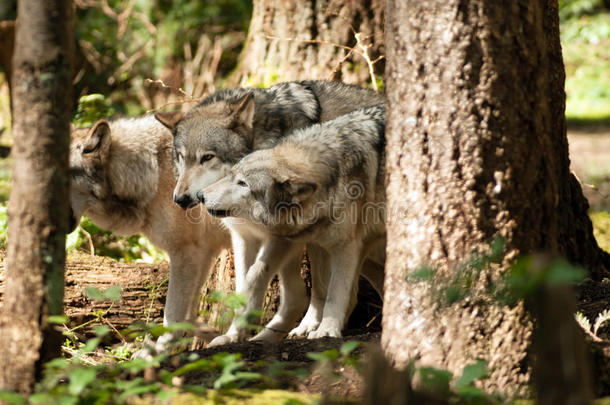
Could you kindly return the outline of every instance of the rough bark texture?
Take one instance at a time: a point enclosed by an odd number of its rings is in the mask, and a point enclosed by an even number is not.
[[[232,77],[233,84],[272,84],[278,81],[296,80],[305,78],[336,80],[358,84],[371,84],[369,69],[364,58],[356,53],[363,51],[358,46],[354,33],[361,33],[362,44],[372,46],[367,51],[372,61],[383,54],[383,24],[385,4],[383,0],[351,0],[347,2],[335,0],[305,0],[301,1],[255,0],[248,38],[241,57],[240,65]],[[385,63],[381,60],[373,66],[378,78],[382,77]],[[355,48],[354,53],[343,47]]]
[[[0,354],[0,387],[26,393],[31,390],[41,362],[60,353],[61,337],[48,322],[48,316],[62,313],[64,280],[65,236],[68,226],[68,161],[71,102],[71,77],[70,60],[72,53],[72,6],[69,0],[52,0],[41,2],[34,0],[20,0],[18,4],[18,23],[16,29],[13,69],[13,180],[9,206],[8,233],[7,283],[3,311],[0,320],[0,336],[4,349]]]
[[[555,2],[531,1],[498,2],[489,0],[388,1],[386,43],[388,62],[386,81],[389,111],[387,133],[388,253],[382,343],[388,355],[401,367],[414,358],[423,364],[448,369],[459,376],[464,366],[480,358],[488,361],[492,376],[481,384],[487,390],[523,395],[531,376],[528,354],[533,326],[532,317],[523,305],[503,307],[479,292],[485,280],[496,280],[517,255],[540,251],[563,254],[574,262],[584,264],[596,279],[608,274],[605,255],[595,243],[581,190],[569,172],[564,113],[564,74],[559,42],[557,6]],[[424,265],[439,269],[434,279],[435,289],[454,276],[459,264],[468,260],[474,250],[485,251],[495,237],[505,238],[505,264],[483,275],[471,298],[448,306],[439,306],[430,282],[406,283],[405,276]]]

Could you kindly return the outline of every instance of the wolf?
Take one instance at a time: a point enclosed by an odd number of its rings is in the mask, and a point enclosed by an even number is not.
[[[272,148],[255,151],[242,159],[227,176],[203,190],[206,209],[212,215],[219,218],[233,217],[255,224],[270,236],[297,245],[315,245],[327,252],[330,259],[330,278],[323,311],[317,310],[316,316],[305,317],[301,324],[291,332],[292,336],[307,333],[307,338],[340,337],[361,267],[373,246],[383,245],[385,241],[385,109],[383,105],[359,109],[330,121],[294,131]],[[289,277],[287,270],[283,272],[284,277]]]
[[[196,319],[197,295],[213,268],[217,257],[222,250],[230,247],[230,236],[220,221],[199,210],[186,212],[172,202],[172,194],[175,184],[172,159],[173,135],[150,114],[139,118],[97,121],[91,128],[72,129],[70,150],[71,210],[71,228],[75,228],[84,213],[100,227],[124,235],[142,233],[157,247],[167,252],[170,260],[170,272],[168,293],[164,313],[164,325]],[[171,336],[165,335],[158,343],[162,345]]]
[[[174,163],[177,181],[173,200],[186,210],[198,204],[203,197],[198,195],[204,188],[224,177],[239,160],[253,151],[272,147],[284,136],[296,129],[331,120],[362,106],[370,106],[383,103],[383,96],[371,90],[337,82],[308,80],[278,84],[267,89],[241,88],[222,90],[209,97],[185,114],[179,112],[154,114],[156,118],[174,134]],[[247,309],[259,308],[268,279],[263,269],[273,268],[281,274],[284,268],[298,268],[298,252],[303,248],[290,244],[292,249],[283,251],[287,244],[279,238],[273,238],[259,225],[240,220],[227,219],[223,220],[230,231],[235,258],[237,292],[245,292],[248,299]],[[286,278],[290,285],[284,285],[280,276],[280,307],[276,315],[262,332],[253,339],[277,340],[289,331],[285,329],[301,311],[303,293],[292,278]],[[210,345],[218,345],[245,339],[245,332],[233,322],[226,334],[213,340]],[[327,266],[329,261],[326,252],[316,246],[307,247],[313,267]],[[384,278],[378,276],[378,268],[367,273],[374,274],[369,278],[380,292]],[[320,296],[317,291],[313,291],[313,296]],[[314,279],[314,290],[318,282]],[[315,273],[323,274],[321,270]]]

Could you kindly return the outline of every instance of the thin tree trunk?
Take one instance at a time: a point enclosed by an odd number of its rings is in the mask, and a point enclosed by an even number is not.
[[[355,33],[360,33],[359,37],[363,46],[372,46],[366,51],[372,62],[383,54],[383,24],[385,4],[382,0],[354,0],[347,2],[335,0],[306,0],[298,1],[254,0],[253,14],[246,45],[242,53],[240,65],[232,76],[233,84],[268,85],[281,81],[304,79],[320,79],[337,80],[361,85],[371,82],[368,65],[364,57],[357,53],[363,53],[363,49],[358,46]],[[382,77],[384,66],[383,59],[374,64],[374,71],[378,78]],[[354,48],[353,53],[343,47]]]
[[[388,65],[386,76],[388,103],[388,251],[382,343],[387,354],[401,367],[412,359],[460,374],[464,366],[478,359],[488,360],[491,377],[481,383],[486,390],[512,394],[525,392],[531,373],[527,352],[531,344],[532,318],[522,303],[509,309],[483,294],[485,280],[497,280],[518,255],[541,251],[561,255],[586,266],[596,279],[608,274],[607,257],[596,245],[580,187],[570,174],[564,114],[564,72],[559,43],[557,4],[541,0],[526,2],[499,2],[488,0],[388,1],[386,42]],[[473,298],[441,306],[434,292],[455,277],[459,265],[468,261],[473,251],[486,252],[492,240],[501,236],[505,242],[505,256],[503,264],[484,273],[473,289]],[[437,269],[433,283],[406,282],[406,276],[425,265]]]
[[[0,340],[4,344],[0,355],[0,388],[15,390],[22,393],[30,393],[42,362],[60,354],[61,336],[49,321],[49,316],[62,314],[63,308],[64,268],[65,256],[65,236],[68,226],[68,161],[71,106],[71,60],[73,40],[72,25],[72,3],[67,0],[20,0],[18,4],[18,17],[13,64],[13,182],[9,205],[7,275],[6,292],[0,322]]]

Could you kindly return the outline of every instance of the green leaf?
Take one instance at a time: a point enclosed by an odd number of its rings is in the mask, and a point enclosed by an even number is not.
[[[93,381],[96,379],[97,372],[95,369],[87,367],[80,367],[70,371],[69,376],[70,381],[68,386],[68,390],[70,394],[77,396],[81,394],[84,389]]]
[[[433,269],[429,267],[420,267],[422,268],[416,270],[406,277],[407,281],[417,282],[418,281],[423,281],[431,279],[433,277],[435,273],[434,269]]]
[[[93,338],[88,340],[84,346],[80,349],[79,348],[79,353],[88,353],[92,352],[99,346],[101,342],[101,338],[97,337],[99,338]]]
[[[36,393],[31,395],[28,399],[29,403],[34,404],[49,404],[56,403],[53,396],[51,394],[45,393]]]
[[[425,387],[434,392],[438,392],[442,394],[448,394],[450,391],[450,382],[452,378],[453,374],[447,370],[443,370],[430,367],[424,367],[419,369],[420,374],[422,378],[422,381]]]
[[[116,302],[120,300],[121,299],[122,291],[121,287],[118,285],[113,285],[104,291],[104,296],[108,299]]]
[[[164,390],[160,390],[156,395],[157,399],[162,402],[166,402],[167,401],[178,394],[176,391]]]
[[[105,325],[97,325],[92,327],[93,330],[96,335],[97,336],[101,338],[103,337],[110,332],[110,327],[109,327]]]
[[[587,276],[587,272],[579,267],[573,266],[568,263],[564,261],[557,261],[550,265],[548,276],[547,274],[547,283],[550,285],[556,285],[569,284],[581,281]]]
[[[474,381],[482,378],[488,376],[487,362],[483,360],[479,360],[475,363],[470,365],[465,366],[463,370],[462,375],[456,382],[456,388],[465,387],[471,385]]]
[[[8,404],[23,404],[26,402],[24,397],[17,393],[11,391],[5,390],[0,390],[0,400]]]
[[[210,360],[206,359],[200,359],[200,360],[187,364],[183,366],[171,373],[171,376],[179,376],[191,371],[200,370],[206,370],[206,371],[214,369],[214,364]]]
[[[465,399],[469,399],[471,400],[477,398],[485,399],[486,398],[486,394],[480,389],[476,387],[469,385],[465,386],[462,386],[457,388],[457,395]],[[483,402],[487,404],[487,401]]]
[[[85,286],[85,295],[88,299],[95,300],[103,300],[105,299],[104,295],[101,290],[95,287],[91,286],[87,286],[86,288]]]
[[[119,396],[119,400],[122,401],[126,399],[126,398],[130,396],[143,394],[153,392],[158,390],[158,386],[155,384],[149,384],[145,385],[142,385],[133,387],[128,390],[124,392]]]
[[[320,353],[314,352],[307,353],[307,357],[315,361],[320,362],[324,362],[332,360],[335,360],[339,358],[339,351],[336,349],[331,349]]]
[[[340,348],[340,352],[342,356],[346,356],[348,355],[358,347],[360,346],[360,342],[356,341],[349,341],[344,343],[343,343]]]
[[[194,330],[194,325],[188,322],[177,322],[179,323],[174,323],[167,326],[167,330],[172,331],[170,332],[183,331],[190,331]]]
[[[105,301],[106,300],[119,301],[121,298],[121,287],[117,285],[114,285],[109,287],[103,291],[95,287],[91,286],[87,286],[85,289],[85,296],[90,299],[93,300]]]
[[[52,315],[47,318],[48,323],[53,324],[64,324],[68,322],[68,317],[65,315]]]

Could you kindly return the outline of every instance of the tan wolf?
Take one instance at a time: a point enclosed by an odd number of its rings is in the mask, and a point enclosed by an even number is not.
[[[172,161],[172,134],[151,115],[138,118],[97,121],[91,128],[76,129],[72,130],[70,153],[71,193],[71,224],[74,229],[84,213],[97,225],[122,235],[144,234],[157,247],[167,252],[170,260],[169,288],[164,314],[164,324],[195,320],[200,289],[209,276],[217,257],[222,250],[230,247],[230,236],[220,221],[198,209],[185,211],[172,202],[172,194],[175,184]],[[163,343],[172,336],[165,335],[159,341],[159,350],[163,350]]]

